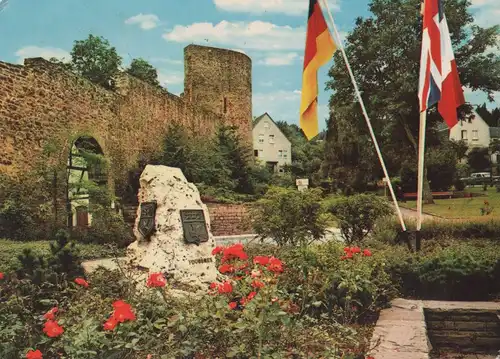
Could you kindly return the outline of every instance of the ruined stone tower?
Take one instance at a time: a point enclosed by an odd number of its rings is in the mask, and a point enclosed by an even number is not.
[[[215,113],[233,125],[237,125],[243,138],[251,143],[252,127],[252,63],[250,58],[242,53],[225,49],[194,45],[190,45],[184,48],[185,74],[184,99],[193,105]]]

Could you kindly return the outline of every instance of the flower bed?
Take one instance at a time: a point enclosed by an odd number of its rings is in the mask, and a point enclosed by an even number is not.
[[[151,273],[145,284],[151,289],[138,293],[136,283],[118,271],[99,270],[87,278],[60,278],[54,281],[36,283],[34,277],[18,278],[12,273],[3,274],[0,285],[0,327],[1,357],[7,359],[24,357],[28,359],[53,358],[199,358],[335,358],[354,359],[365,358],[370,331],[356,323],[357,313],[362,311],[362,303],[353,302],[349,304],[348,315],[341,321],[323,316],[309,315],[305,303],[287,289],[287,281],[293,271],[282,259],[271,255],[250,255],[240,243],[229,247],[218,247],[213,250],[219,264],[220,280],[210,285],[202,298],[179,298],[169,294],[170,289],[176,285],[166,280],[164,273]],[[338,256],[336,261],[347,266],[355,266],[371,256],[370,251],[353,248],[348,250],[344,262]]]

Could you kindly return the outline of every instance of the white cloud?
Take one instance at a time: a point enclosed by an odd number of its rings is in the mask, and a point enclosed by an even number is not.
[[[41,57],[48,60],[53,57],[66,62],[70,61],[71,56],[70,56],[69,52],[59,48],[49,47],[26,46],[19,49],[15,54],[18,58],[18,62],[22,64],[25,58]]]
[[[308,1],[304,0],[213,0],[216,7],[221,10],[231,12],[259,14],[266,13],[280,13],[294,16],[306,14],[309,6]],[[330,10],[339,10],[339,6],[340,0],[328,0],[328,3]]]
[[[182,84],[184,80],[183,74],[178,72],[167,72],[160,70],[158,72],[158,79],[160,83],[160,85],[166,86],[168,88],[169,85],[175,85]]]
[[[305,27],[278,26],[269,22],[255,21],[247,23],[243,22],[231,22],[224,20],[217,24],[207,23],[194,23],[187,26],[177,25],[171,30],[163,35],[163,38],[168,41],[184,43],[208,43],[243,49],[264,50],[303,50],[305,39]]]
[[[153,14],[143,14],[141,13],[139,14],[131,17],[126,20],[125,19],[125,24],[130,25],[139,25],[140,28],[144,30],[150,30],[156,28],[160,23],[159,17]]]
[[[259,61],[259,65],[260,64],[268,66],[282,66],[291,65],[293,64],[295,60],[299,58],[298,54],[294,52],[290,53],[288,53],[274,54],[270,55]]]
[[[471,0],[471,5],[472,11],[476,24],[483,27],[490,27],[498,24],[498,19],[500,16],[500,1],[496,0]]]

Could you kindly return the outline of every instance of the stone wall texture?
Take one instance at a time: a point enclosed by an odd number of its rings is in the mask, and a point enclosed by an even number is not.
[[[222,117],[232,124],[238,126],[241,135],[251,143],[252,131],[252,66],[251,59],[243,53],[215,48],[190,45],[184,49],[185,71],[185,89],[184,96],[186,100]]]
[[[207,206],[209,211],[211,222],[211,230],[214,236],[224,236],[248,234],[254,234],[251,224],[248,205],[239,204],[224,204],[208,203]]]
[[[206,135],[212,133],[219,123],[236,125],[244,136],[251,136],[251,61],[246,55],[229,50],[190,45],[185,50],[186,59],[185,96],[179,97],[124,74],[118,78],[116,91],[109,91],[65,70],[60,66],[39,58],[26,59],[24,66],[0,62],[0,172],[14,176],[23,171],[29,171],[44,148],[51,140],[59,144],[57,160],[66,162],[71,140],[81,135],[92,136],[97,140],[110,162],[112,172],[114,167],[129,169],[136,165],[139,156],[155,154],[159,151],[170,124],[181,124],[194,135]],[[224,103],[226,97],[226,112],[217,106]]]

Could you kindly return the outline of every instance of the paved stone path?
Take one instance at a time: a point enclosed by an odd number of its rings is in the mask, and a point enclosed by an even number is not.
[[[476,309],[495,310],[500,311],[500,302],[454,302],[396,299],[391,302],[391,308],[382,310],[376,325],[371,342],[371,346],[375,348],[370,354],[377,359],[429,359],[429,353],[431,350],[431,345],[427,336],[427,327],[424,314],[424,308],[449,310],[454,309]],[[472,354],[469,356],[465,356],[452,353],[448,353],[447,359],[457,358],[464,359],[483,359],[496,358],[493,356]]]

